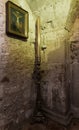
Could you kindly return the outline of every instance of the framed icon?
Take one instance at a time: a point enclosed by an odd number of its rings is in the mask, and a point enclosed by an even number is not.
[[[9,1],[6,3],[6,30],[7,34],[14,36],[23,38],[27,39],[28,38],[29,24],[29,16],[28,12],[15,4]]]

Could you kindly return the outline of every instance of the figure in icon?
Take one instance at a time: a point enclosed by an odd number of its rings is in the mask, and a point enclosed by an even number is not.
[[[23,25],[24,23],[23,24],[24,20],[24,16],[23,18],[24,14],[23,16],[19,11],[14,10],[16,11],[13,10],[12,13],[12,20],[11,25],[13,30],[18,32],[19,33],[23,33],[24,31]]]

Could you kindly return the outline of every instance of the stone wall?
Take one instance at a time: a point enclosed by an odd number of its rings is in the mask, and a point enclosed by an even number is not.
[[[28,5],[25,0],[10,0],[29,12],[29,37],[27,41],[23,41],[20,39],[15,39],[7,36],[5,32],[6,32],[6,13],[5,5],[7,1],[7,0],[3,1],[1,0],[0,5],[0,128],[4,130],[4,126],[8,124],[13,124],[17,127],[17,124],[22,122],[24,119],[28,119],[32,113],[35,105],[35,100],[36,96],[35,91],[35,87],[34,83],[32,79],[32,72],[33,74],[35,56],[34,51],[34,46],[33,44],[35,40],[35,17],[33,17],[33,13],[35,16],[39,15],[41,19],[41,48],[42,46],[41,55],[41,73],[42,79],[41,86],[41,90],[43,101],[43,110],[47,116],[65,125],[65,124],[69,123],[70,106],[72,103],[72,109],[74,105],[73,114],[75,115],[79,114],[75,110],[76,107],[78,111],[79,109],[78,98],[79,91],[78,87],[79,83],[78,74],[79,69],[78,68],[79,53],[78,48],[78,40],[79,42],[78,35],[78,31],[79,27],[77,27],[77,30],[73,31],[74,36],[71,39],[71,44],[73,45],[68,44],[70,43],[69,39],[70,35],[69,33],[69,29],[64,28],[67,18],[71,0],[65,0],[63,1],[59,0],[52,2],[48,0],[46,2],[43,6],[36,5],[40,8],[36,8],[35,4],[33,3],[34,12],[32,13]],[[71,60],[71,70],[71,74],[70,71],[70,62]],[[63,12],[61,9],[64,9],[64,14]],[[42,48],[46,46],[46,49]],[[75,96],[77,100],[75,102]],[[73,38],[75,35],[77,37]],[[75,48],[74,50],[74,45],[76,46]],[[70,60],[70,55],[71,55],[71,59]],[[8,126],[5,128],[8,129]],[[74,81],[73,83],[72,85],[72,81]],[[56,10],[59,9],[60,11]],[[75,43],[73,42],[76,41]],[[68,48],[71,47],[70,49]],[[70,100],[71,97],[71,102]]]
[[[77,17],[74,23],[73,28],[72,27],[73,32],[72,36],[70,40],[70,54],[71,68],[71,91],[72,95],[71,96],[71,106],[74,117],[75,117],[79,118],[79,100],[78,102],[79,98],[79,18]]]
[[[35,39],[35,22],[30,9],[28,5],[25,0],[24,1],[16,0],[12,0],[12,2],[13,2],[24,9],[29,12],[29,37],[26,42],[19,39],[15,39],[7,36],[6,33],[6,10],[5,6],[7,1],[5,0],[6,1],[1,0],[0,3],[0,130],[5,128],[3,127],[7,125],[8,124],[14,123],[16,127],[16,124],[21,123],[24,119],[28,119],[32,113],[35,99],[35,95],[34,92],[35,92],[34,88],[34,84],[32,79],[32,75],[34,66],[34,47],[33,43]],[[7,126],[6,129],[8,129]]]
[[[51,0],[50,1],[46,1],[46,2],[43,6],[38,9],[38,13],[37,12],[35,12],[40,15],[41,19],[41,44],[42,48],[41,53],[41,61],[42,79],[41,88],[43,100],[44,101],[43,108],[44,111],[48,117],[61,123],[62,124],[67,124],[69,120],[70,108],[70,97],[69,92],[70,94],[69,87],[69,77],[68,79],[69,71],[69,65],[68,52],[67,54],[68,48],[68,42],[66,30],[64,29],[70,5],[70,1],[69,0],[67,4],[66,2],[68,1],[63,1],[63,2],[60,0],[56,2],[55,1],[51,2]],[[64,10],[67,12],[62,13],[64,8],[66,9]],[[46,49],[42,49],[45,45]],[[65,7],[64,6],[64,2],[65,3]],[[62,9],[59,8],[62,7]]]
[[[70,76],[69,78],[67,77],[71,74],[69,74],[69,63],[68,59],[66,62],[66,58],[69,58],[68,57],[68,56],[66,57],[65,52],[66,54],[66,45],[68,41],[66,41],[61,38],[60,46],[56,49],[55,49],[57,46],[54,47],[55,44],[58,44],[56,43],[52,43],[55,41],[53,41],[48,44],[46,44],[47,46],[47,48],[43,53],[42,51],[42,66],[41,64],[42,72],[42,92],[44,103],[44,109],[46,113],[47,113],[50,113],[50,117],[49,115],[49,114],[48,115],[48,116],[55,120],[63,124],[68,123],[66,122],[68,119],[66,120],[68,114],[69,114],[70,106],[69,84]],[[66,117],[66,118],[63,119],[63,117]],[[50,47],[50,50],[47,49],[49,49]],[[59,117],[60,115],[60,119]],[[54,45],[51,45],[52,44]],[[54,48],[54,51],[53,49]]]
[[[79,12],[78,8],[79,6],[79,2],[77,1],[74,2],[73,0],[69,1],[60,1],[62,0],[52,2],[47,0],[43,6],[41,7],[37,4],[35,5],[39,8],[38,9],[37,11],[32,4],[31,8],[34,10],[34,14],[36,15],[40,15],[41,19],[41,45],[42,49],[41,54],[41,66],[42,72],[41,70],[42,76],[41,90],[44,103],[43,105],[43,109],[45,113],[49,117],[51,117],[51,119],[55,120],[61,123],[62,124],[67,125],[70,121],[72,117],[72,113],[74,113],[75,116],[73,117],[79,117],[78,111],[79,110],[78,105],[79,107],[78,101],[78,97],[79,93],[78,88],[79,83],[78,82],[78,70],[79,72],[78,65],[78,57],[79,59],[78,52],[78,39],[79,35],[78,31],[79,27],[78,26],[78,21],[77,24],[77,29],[74,34],[72,28],[75,21],[76,17],[79,17]],[[75,37],[74,40],[71,40],[72,46],[72,50],[70,50],[70,38],[72,34],[72,37]],[[71,62],[70,54],[73,60],[75,56],[76,62],[70,65],[70,60]],[[75,102],[75,96],[77,100]],[[71,106],[72,106],[72,110],[71,111]],[[73,105],[71,105],[71,101],[72,103]],[[71,53],[72,51],[72,55]],[[72,67],[72,71],[71,69]]]

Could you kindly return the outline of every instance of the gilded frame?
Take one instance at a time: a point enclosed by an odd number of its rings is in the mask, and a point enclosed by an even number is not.
[[[29,24],[29,16],[28,12],[15,4],[10,1],[9,0],[6,4],[6,32],[8,35],[17,37],[27,39],[28,38]]]

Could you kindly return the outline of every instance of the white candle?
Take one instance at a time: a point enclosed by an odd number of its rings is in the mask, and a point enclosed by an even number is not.
[[[40,17],[38,17],[36,21],[36,43],[35,41],[36,48],[35,46],[36,50],[36,56],[39,61],[41,57],[40,42]]]

